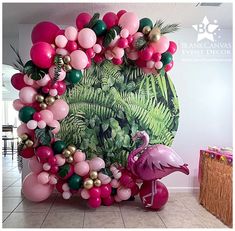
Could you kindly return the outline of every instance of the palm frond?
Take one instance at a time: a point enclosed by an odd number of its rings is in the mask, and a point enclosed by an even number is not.
[[[15,69],[21,71],[19,72],[23,72],[24,66],[24,64],[19,54],[19,51],[14,48],[13,45],[10,44],[11,49],[12,49],[16,56],[17,57],[16,62],[17,63],[13,63],[13,65]]]
[[[180,24],[169,24],[167,25],[162,27],[161,30],[161,35],[168,34],[166,33],[171,33],[175,32],[180,29]]]

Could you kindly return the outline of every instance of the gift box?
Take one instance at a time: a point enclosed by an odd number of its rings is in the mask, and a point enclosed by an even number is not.
[[[230,227],[232,227],[232,163],[233,159],[231,154],[223,151],[217,150],[201,150],[200,153],[199,170],[200,192],[199,201],[205,208],[219,219],[224,223]]]

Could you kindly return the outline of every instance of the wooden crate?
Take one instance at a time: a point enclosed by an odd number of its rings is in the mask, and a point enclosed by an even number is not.
[[[230,227],[232,227],[232,166],[231,161],[232,157],[227,159],[226,155],[222,155],[214,152],[206,151],[201,151],[200,156],[199,170],[200,178],[199,176],[200,182],[200,193],[199,200],[202,205],[210,212],[218,218],[224,223]]]

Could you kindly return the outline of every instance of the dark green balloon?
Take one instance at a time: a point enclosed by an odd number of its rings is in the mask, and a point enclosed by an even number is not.
[[[169,64],[172,60],[173,58],[171,53],[167,52],[166,52],[162,54],[161,57],[161,62],[164,64],[162,65],[166,65]]]
[[[55,142],[54,142],[52,146],[53,150],[55,154],[61,154],[62,152],[66,147],[66,145],[63,141],[59,140]]]
[[[68,182],[68,186],[69,184],[70,189],[78,190],[82,185],[82,177],[78,176],[80,175],[74,174],[69,178]]]
[[[153,24],[151,20],[148,18],[142,18],[140,21],[140,23],[138,31],[141,32],[142,32],[143,28],[146,26],[152,27],[150,28],[152,29],[153,28]]]
[[[81,80],[82,76],[83,76],[81,71],[80,70],[72,69],[71,71],[67,72],[66,76],[66,80],[71,83],[75,84],[79,82]]]
[[[28,106],[24,106],[26,107],[21,108],[19,112],[19,118],[22,122],[26,123],[33,118],[33,114],[37,111],[32,107]]]
[[[105,23],[103,22],[105,21],[99,20],[98,20],[96,24],[92,27],[92,29],[95,33],[97,36],[101,36],[104,35],[107,29],[107,27]]]

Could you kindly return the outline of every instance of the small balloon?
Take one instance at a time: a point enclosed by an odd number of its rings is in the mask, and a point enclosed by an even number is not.
[[[69,107],[67,103],[63,100],[61,99],[57,99],[59,100],[56,100],[54,104],[48,107],[48,111],[49,109],[53,114],[53,119],[57,120],[61,120],[65,118],[68,115],[69,111]]]
[[[71,64],[72,67],[78,70],[80,70],[84,69],[87,65],[88,61],[88,57],[87,57],[86,53],[80,50],[76,50],[74,51],[70,54],[71,60],[70,64]]]

